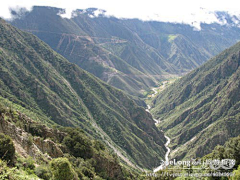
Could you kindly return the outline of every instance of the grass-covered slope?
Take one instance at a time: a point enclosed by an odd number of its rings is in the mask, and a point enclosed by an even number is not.
[[[153,102],[154,103],[153,114],[162,121],[159,126],[165,130],[172,139],[171,143],[172,153],[171,152],[172,157],[186,158],[193,157],[200,157],[208,153],[218,144],[222,144],[231,137],[239,136],[240,128],[240,67],[240,43],[237,44],[226,50],[206,63],[202,66],[183,77],[159,94]]]
[[[143,21],[136,19],[120,19],[113,17],[106,17],[103,15],[95,16],[97,9],[93,8],[75,11],[74,15],[71,19],[61,18],[59,14],[64,11],[63,9],[48,7],[33,7],[32,11],[18,14],[14,12],[16,18],[10,23],[15,26],[21,29],[35,34],[52,48],[70,61],[74,63],[108,83],[127,92],[132,95],[143,96],[145,91],[149,91],[151,87],[155,86],[162,80],[171,76],[181,75],[199,66],[211,57],[217,54],[236,43],[240,34],[240,28],[230,25],[208,24],[201,24],[201,31],[196,31],[190,25],[149,21]]]
[[[0,96],[25,108],[34,112],[36,117],[47,123],[54,123],[65,126],[73,126],[80,127],[86,131],[89,135],[103,139],[116,149],[118,149],[132,160],[142,167],[151,168],[156,165],[163,156],[165,151],[164,144],[165,139],[163,135],[155,126],[152,117],[142,108],[137,105],[121,91],[111,87],[92,75],[81,69],[76,65],[70,63],[65,59],[36,37],[28,33],[23,32],[9,25],[1,19],[0,21]]]
[[[130,167],[125,165],[120,162],[118,157],[100,141],[87,136],[85,132],[79,128],[67,127],[51,128],[40,122],[42,120],[36,121],[34,113],[26,115],[26,114],[22,112],[25,108],[19,109],[19,105],[13,104],[11,106],[2,99],[1,98],[0,105],[0,179],[34,180],[40,178],[45,180],[52,179],[62,180],[71,179],[97,179],[101,180],[106,179],[113,179],[122,180],[130,178],[140,179],[138,173]],[[69,163],[71,171],[69,172],[67,164]],[[71,177],[74,174],[75,178]]]
[[[151,86],[156,86],[156,82],[155,78],[139,70],[138,68],[122,59],[120,56],[116,56],[116,53],[112,53],[104,48],[104,46],[109,44],[114,46],[114,44],[122,44],[124,47],[129,45],[127,40],[106,32],[107,27],[103,25],[104,19],[96,22],[86,15],[79,16],[73,19],[63,19],[58,14],[60,9],[56,8],[38,7],[34,7],[32,12],[28,13],[20,19],[15,19],[12,24],[21,29],[32,32],[49,45],[56,51],[72,62],[103,80],[109,84],[125,91],[132,95],[142,96],[142,91],[148,91]]]

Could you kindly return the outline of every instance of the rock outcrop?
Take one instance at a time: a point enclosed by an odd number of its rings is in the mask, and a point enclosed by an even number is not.
[[[19,112],[17,112],[17,120],[13,118],[11,113],[2,113],[0,116],[0,132],[10,136],[13,140],[15,147],[16,151],[21,155],[25,157],[29,155],[34,158],[37,159],[39,158],[48,160],[52,158],[62,157],[63,156],[63,152],[58,144],[47,138],[58,139],[58,138],[62,139],[64,135],[64,133],[51,129],[43,125],[41,125],[35,122],[29,118],[25,115]],[[23,128],[17,127],[15,122],[13,121],[20,121],[23,126]],[[36,134],[33,127],[36,127],[36,125],[39,129],[38,130],[38,137]]]

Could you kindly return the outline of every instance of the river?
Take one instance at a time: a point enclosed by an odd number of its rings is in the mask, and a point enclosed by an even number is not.
[[[171,150],[170,149],[168,146],[170,143],[170,138],[168,136],[164,135],[167,140],[166,144],[165,142],[165,146],[167,150],[167,151],[165,155],[165,162],[163,163],[152,171],[155,173],[158,172],[160,170],[164,169],[166,167],[165,164],[168,164],[169,160],[169,155]]]
[[[164,169],[166,167],[165,164],[168,164],[169,160],[169,155],[171,151],[169,147],[168,146],[170,143],[170,138],[168,136],[164,135],[164,136],[167,140],[166,144],[165,142],[165,146],[167,150],[167,151],[165,155],[165,159],[164,163],[163,163],[159,166],[155,168],[154,168],[153,172],[155,173],[160,170]],[[156,88],[151,89],[155,92],[151,95],[151,98],[156,97],[154,96],[158,93],[156,89]],[[161,123],[159,122],[161,121],[153,118],[154,122],[155,120],[155,124],[157,127],[157,124]],[[147,105],[147,107],[146,111],[150,113],[151,106],[149,105]],[[162,132],[164,133],[163,130]]]

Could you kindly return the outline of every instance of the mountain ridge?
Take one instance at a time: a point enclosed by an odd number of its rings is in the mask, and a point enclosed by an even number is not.
[[[29,33],[23,32],[9,25],[0,19],[0,40],[0,56],[1,60],[0,65],[0,82],[1,86],[0,91],[1,96],[35,113],[35,116],[43,122],[51,124],[58,124],[64,126],[71,126],[80,127],[91,136],[108,142],[114,147],[129,157],[134,162],[140,166],[149,168],[154,167],[164,154],[164,143],[165,139],[162,133],[155,127],[154,122],[150,114],[146,112],[144,108],[140,107],[123,92],[108,85],[84,70],[80,69],[77,65],[70,63],[64,58],[51,49],[41,40]],[[142,154],[137,150],[140,146],[146,152]]]
[[[188,25],[167,23],[150,21],[145,22],[135,19],[120,19],[113,17],[104,17],[102,14],[97,17],[89,17],[97,9],[81,10],[76,10],[73,17],[70,19],[61,18],[58,14],[62,9],[49,7],[34,7],[32,11],[28,12],[12,21],[11,24],[23,30],[31,32],[37,36],[70,61],[74,63],[103,80],[109,84],[121,89],[130,94],[136,96],[144,97],[146,93],[153,87],[156,87],[161,81],[173,76],[181,75],[199,66],[208,59],[236,42],[236,37],[239,37],[240,29],[236,27],[229,27],[216,24],[202,24],[202,31],[194,31],[192,27]],[[125,69],[129,70],[126,73]]]
[[[219,54],[200,67],[178,80],[161,93],[153,102],[154,104],[153,113],[161,122],[160,127],[167,131],[168,135],[173,138],[171,147],[174,151],[170,156],[180,158],[200,157],[207,154],[218,144],[222,145],[231,137],[239,136],[239,104],[240,100],[239,94],[240,82],[239,84],[240,62],[240,43],[237,44]]]

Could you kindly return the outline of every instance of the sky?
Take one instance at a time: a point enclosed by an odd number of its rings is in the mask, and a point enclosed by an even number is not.
[[[200,23],[203,22],[207,23],[218,22],[217,18],[214,14],[215,11],[228,11],[231,15],[236,15],[240,18],[240,0],[123,0],[119,1],[109,0],[3,0],[0,3],[0,16],[6,19],[10,19],[11,15],[9,9],[11,8],[16,10],[22,7],[26,7],[30,11],[33,5],[42,6],[49,6],[62,8],[66,9],[66,14],[62,15],[62,17],[69,18],[71,17],[71,12],[76,9],[96,8],[106,10],[105,16],[114,16],[118,18],[137,18],[145,21],[147,20],[151,20],[167,22],[181,23],[190,24],[196,28],[200,29]]]

